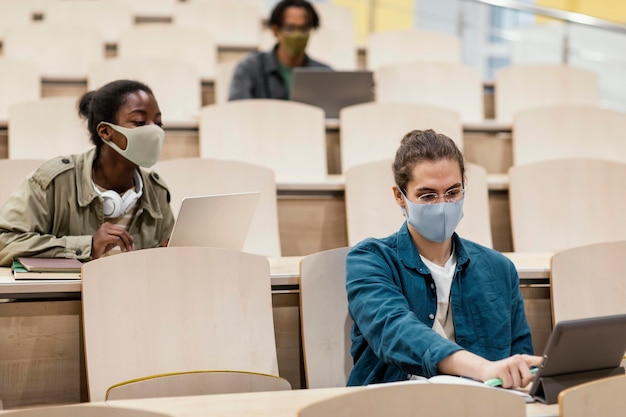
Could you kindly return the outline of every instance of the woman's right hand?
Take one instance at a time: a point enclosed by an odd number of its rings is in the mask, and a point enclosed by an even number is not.
[[[127,252],[135,249],[132,235],[129,234],[127,230],[122,227],[106,222],[99,227],[99,228],[92,237],[92,248],[91,253],[92,259],[96,259],[100,257],[105,253],[118,246],[122,252]]]

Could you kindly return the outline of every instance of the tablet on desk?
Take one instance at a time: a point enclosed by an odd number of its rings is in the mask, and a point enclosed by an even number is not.
[[[339,118],[339,112],[343,107],[373,101],[373,72],[364,70],[356,71],[333,71],[325,69],[294,68],[292,79],[290,100],[317,106],[324,110],[326,118]]]
[[[184,198],[171,234],[168,246],[213,247],[230,249],[242,251],[260,196],[259,192],[245,193],[210,195]]]
[[[559,392],[567,388],[597,379],[624,373],[624,369],[620,365],[626,350],[626,314],[562,321],[557,323],[550,336],[544,351],[544,359],[530,388],[530,395],[538,401],[549,404],[557,403]]]

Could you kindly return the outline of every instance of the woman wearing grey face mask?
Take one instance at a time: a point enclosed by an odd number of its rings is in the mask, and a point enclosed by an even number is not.
[[[347,289],[350,315],[354,321],[352,332],[352,351],[354,366],[347,385],[363,385],[447,374],[468,377],[482,381],[500,377],[505,388],[522,387],[532,381],[531,367],[541,364],[541,357],[534,356],[531,336],[526,318],[516,270],[513,264],[500,253],[461,238],[454,232],[461,218],[465,191],[464,163],[462,153],[450,138],[430,130],[415,131],[406,134],[396,154],[393,169],[396,184],[393,188],[394,199],[408,220],[397,233],[382,239],[367,239],[354,246],[347,255]]]
[[[151,167],[158,159],[164,139],[159,106],[150,88],[138,81],[120,80],[106,84],[97,90],[86,93],[79,101],[79,114],[87,120],[87,126],[94,148],[83,154],[61,156],[46,162],[32,174],[0,209],[0,265],[9,266],[14,258],[21,256],[62,257],[88,260],[115,253],[166,245],[174,222],[173,214],[169,205],[169,192],[161,178],[154,172],[144,169]]]

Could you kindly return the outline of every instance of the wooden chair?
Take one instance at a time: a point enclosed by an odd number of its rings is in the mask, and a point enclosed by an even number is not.
[[[567,104],[533,108],[516,112],[513,121],[513,164],[523,164],[552,159],[581,157],[590,158],[608,159],[626,162],[626,144],[621,138],[626,129],[626,113],[619,112],[591,105],[575,105]]]
[[[593,243],[626,239],[626,194],[619,192],[623,187],[623,180],[626,176],[626,163],[605,160],[581,158],[571,158],[539,162],[511,167],[509,171],[509,195],[513,250],[521,252],[552,252]]]
[[[495,115],[497,120],[503,122],[512,122],[515,113],[529,108],[559,104],[576,104],[599,105],[599,95],[598,78],[596,74],[588,70],[562,65],[520,65],[503,68],[495,73]]]
[[[70,416],[93,417],[168,417],[171,415],[165,413],[133,408],[125,408],[112,406],[109,404],[102,404],[80,403],[82,404],[41,406],[16,410],[9,410],[2,412],[2,416],[15,417],[65,417]]]
[[[565,320],[593,317],[626,313],[626,306],[623,301],[626,296],[626,286],[619,276],[626,267],[626,241],[614,241],[589,244],[556,252],[551,261],[550,284],[553,324]]]
[[[214,86],[215,84],[215,104],[222,104],[228,101],[229,93],[233,75],[238,62],[239,61],[227,61],[218,63],[216,67],[216,72]]]
[[[97,63],[90,67],[87,80],[88,90],[94,90],[111,81],[119,79],[135,79],[144,82],[153,90],[163,116],[163,122],[166,129],[169,123],[194,123],[201,107],[201,80],[196,68],[190,64],[174,60],[142,57],[130,58],[110,58]]]
[[[38,67],[36,63],[3,57],[0,57],[0,120],[8,120],[8,110],[14,104],[23,101],[33,101],[41,98],[41,79]]]
[[[393,158],[402,138],[410,131],[416,129],[432,129],[439,133],[443,133],[453,139],[459,148],[463,149],[463,127],[458,113],[452,110],[415,103],[378,103],[361,104],[345,107],[340,111],[341,153],[341,167],[344,172],[352,166],[382,159]]]
[[[46,160],[42,159],[0,159],[0,205],[2,205],[24,180],[40,166]]]
[[[626,375],[615,376],[617,377],[604,378],[583,384],[561,391],[558,398],[559,412],[559,417],[587,417],[591,416],[614,417],[623,417],[626,413],[626,396],[623,395],[626,390]]]
[[[450,109],[459,112],[462,122],[479,122],[484,120],[482,78],[478,71],[474,68],[459,64],[442,62],[407,62],[379,67],[375,74],[375,96],[377,102],[410,102]]]
[[[345,283],[345,260],[349,247],[343,247],[308,255],[302,259],[300,271],[300,310],[306,384],[307,388],[321,388],[345,386],[353,364],[350,352],[352,320],[349,315]]]
[[[245,162],[213,159],[189,158],[161,160],[153,167],[168,185],[172,196],[171,205],[173,211],[176,216],[183,198],[192,196],[257,191],[261,193],[259,201],[243,251],[268,256],[281,256],[280,237],[278,224],[277,193],[274,172],[269,168]]]
[[[59,79],[82,79],[86,78],[89,68],[93,63],[105,58],[105,44],[102,36],[98,29],[79,25],[59,24],[41,22],[36,24],[28,24],[9,28],[5,33],[2,48],[3,55],[7,57],[37,63],[41,77]]]
[[[0,3],[0,41],[2,41],[7,29],[14,25],[21,26],[31,24],[34,22],[34,16],[35,10],[40,0],[2,0]]]
[[[132,9],[135,20],[140,22],[146,20],[151,21],[158,20],[156,21],[168,20],[172,18],[174,7],[177,1],[175,0],[125,0],[124,3],[128,4]],[[101,1],[106,1],[110,3],[115,2],[119,2],[119,0],[98,0]]]
[[[204,32],[212,38],[218,46],[223,46],[256,49],[258,44],[261,27],[261,22],[258,5],[249,1],[215,0],[196,0],[184,2],[177,2],[174,7],[172,18],[173,25],[179,27],[193,28]]]
[[[367,416],[372,417],[412,417],[418,415],[433,417],[448,417],[453,416],[476,417],[526,417],[525,400],[520,396],[511,394],[505,390],[492,389],[484,387],[452,384],[406,383],[404,384],[381,384],[371,385],[366,389],[356,389],[351,392],[316,402],[302,408],[298,413],[298,417],[320,417],[324,416],[347,417]]]
[[[278,375],[278,369],[273,320],[269,263],[265,257],[225,249],[198,247],[170,247],[139,250],[102,258],[86,263],[82,270],[82,290],[85,354],[90,401],[102,401],[110,387],[121,382],[153,375],[202,370],[233,370]]]
[[[184,63],[194,66],[199,77],[204,80],[212,80],[215,76],[215,67],[217,63],[217,45],[211,35],[197,28],[179,26],[168,24],[146,24],[135,26],[121,33],[117,48],[117,57],[122,58],[148,58],[168,60]],[[180,90],[185,91],[182,87],[177,86]]]
[[[326,146],[324,113],[322,109],[309,105],[290,101],[261,99],[250,99],[234,101],[218,105],[210,105],[202,107],[199,118],[200,157],[239,160],[265,166],[273,169],[279,180],[281,176],[290,178],[306,176],[322,177],[327,175]]]
[[[100,32],[104,41],[113,44],[118,42],[121,31],[130,29],[134,25],[135,21],[132,7],[128,4],[121,2],[106,2],[86,0],[65,0],[63,1],[50,1],[45,5],[44,18],[46,22],[58,24],[78,24],[97,28]]]
[[[335,70],[357,70],[358,66],[357,51],[357,47],[354,35],[346,29],[342,30],[324,27],[322,27],[312,32],[307,49],[307,54],[314,58],[328,65]]]
[[[345,175],[345,197],[348,244],[353,245],[368,237],[385,237],[397,231],[405,220],[400,208],[395,202],[392,192],[394,181],[391,167],[394,160],[390,159],[367,163],[349,168]],[[488,247],[493,247],[489,210],[487,176],[486,170],[482,166],[470,163],[465,163],[467,183],[463,209],[464,216],[456,230],[460,236]]]
[[[461,64],[461,42],[459,37],[436,32],[411,29],[409,30],[386,31],[369,34],[367,41],[367,61],[366,65],[368,69],[377,70],[381,67],[405,62],[422,61],[443,62],[457,64]]]
[[[291,385],[286,379],[273,375],[257,373],[236,371],[193,371],[152,376],[129,381],[114,385],[107,390],[106,400],[134,399],[160,397],[199,395],[271,391],[291,390]]]
[[[92,147],[85,123],[77,114],[77,99],[73,97],[46,97],[33,101],[21,102],[13,105],[9,110],[8,125],[8,157],[12,159],[48,159],[56,156],[80,153]]]

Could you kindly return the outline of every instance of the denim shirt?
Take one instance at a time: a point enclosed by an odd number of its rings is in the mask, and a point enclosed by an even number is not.
[[[228,100],[253,99],[276,99],[287,100],[287,89],[283,78],[279,70],[279,63],[276,53],[278,44],[271,51],[265,52],[253,52],[245,58],[236,66],[231,83],[230,87]],[[331,70],[329,66],[306,56],[302,67]]]
[[[405,223],[399,232],[382,239],[369,238],[354,246],[348,253],[346,263],[347,280],[346,284],[350,315],[354,321],[351,352],[354,360],[354,366],[347,385],[358,385],[403,380],[410,375],[432,376],[437,374],[437,364],[452,353],[464,349],[489,360],[500,360],[515,354],[533,354],[531,334],[526,318],[516,269],[512,262],[498,252],[453,235],[457,265],[450,292],[450,301],[456,336],[456,342],[445,339],[432,329],[437,309],[436,287],[428,268],[421,259]]]

